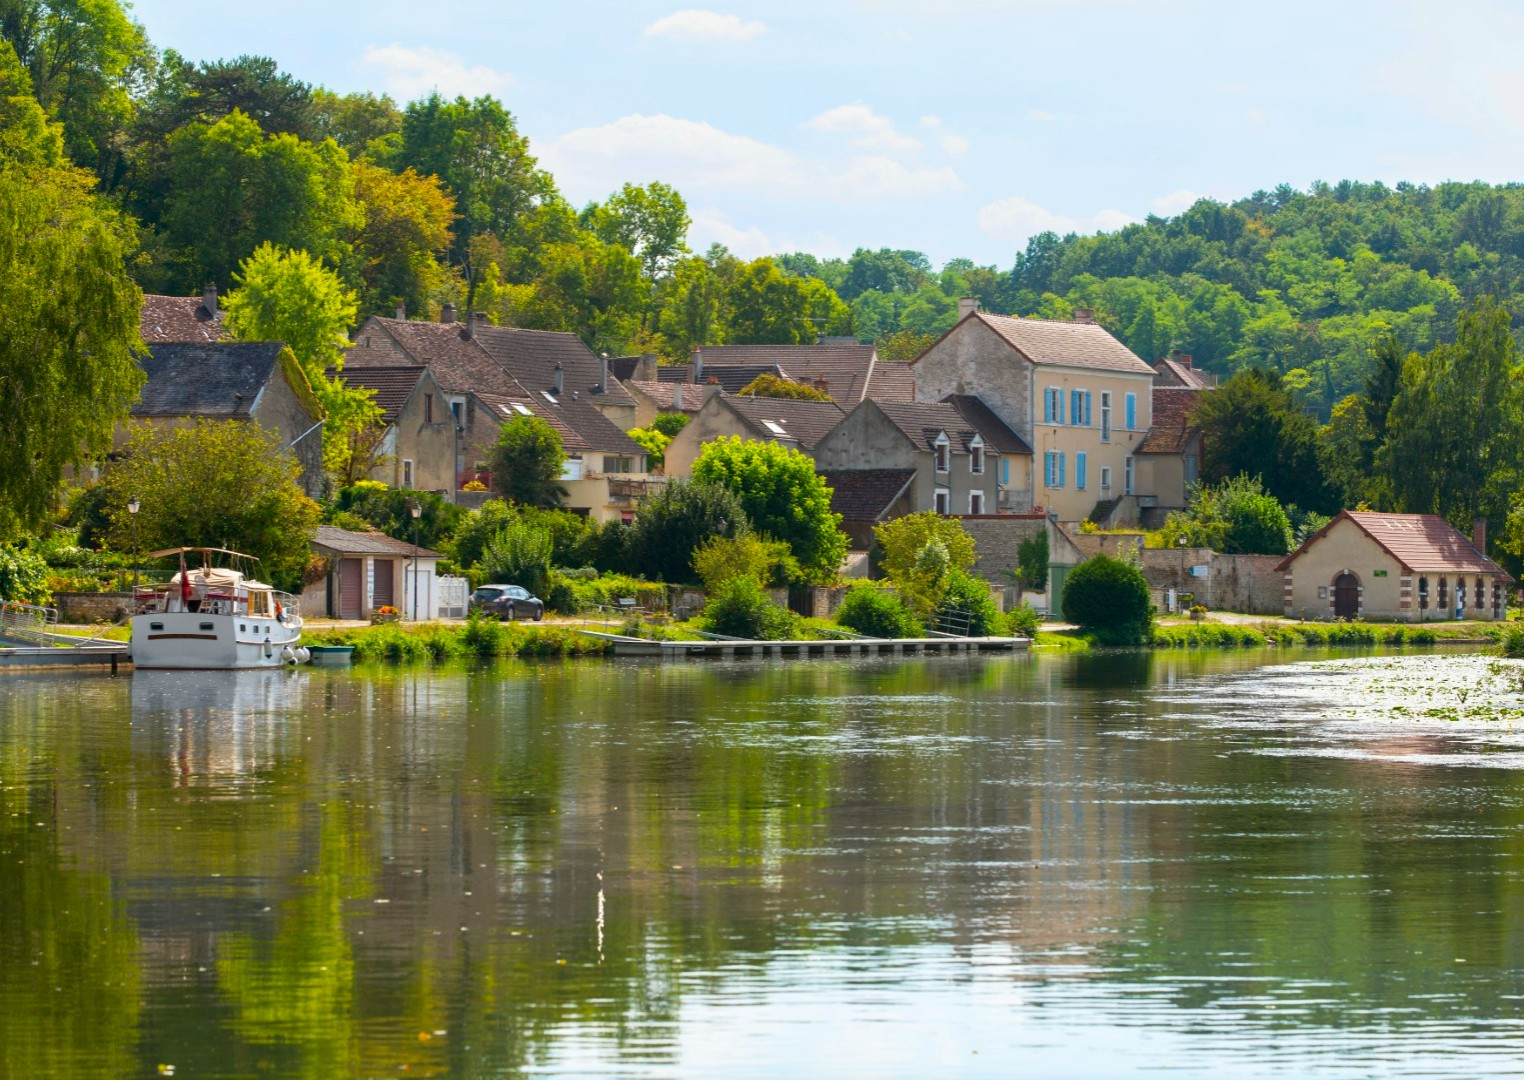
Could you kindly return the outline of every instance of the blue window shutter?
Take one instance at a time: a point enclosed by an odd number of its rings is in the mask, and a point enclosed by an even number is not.
[[[1001,484],[1009,484],[1009,458],[1001,458]]]
[[[1080,391],[1076,390],[1071,390],[1070,395],[1070,422],[1078,426],[1082,421],[1082,408]]]
[[[1128,430],[1135,430],[1136,426],[1136,395],[1130,393],[1126,395],[1125,404],[1125,425]]]
[[[1086,487],[1087,477],[1087,456],[1085,452],[1077,452],[1076,457],[1076,488],[1081,490]]]
[[[1058,487],[1064,487],[1066,479],[1066,454],[1059,452],[1057,456],[1058,474]]]
[[[1084,396],[1084,425],[1088,427],[1092,424],[1091,415],[1091,393],[1087,391]]]

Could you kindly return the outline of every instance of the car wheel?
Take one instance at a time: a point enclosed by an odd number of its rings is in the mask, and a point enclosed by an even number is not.
[[[505,617],[507,621],[516,621],[517,614],[515,605],[510,604],[506,609]]]
[[[534,614],[534,621],[538,622],[543,619],[544,611],[543,607],[536,607]]]

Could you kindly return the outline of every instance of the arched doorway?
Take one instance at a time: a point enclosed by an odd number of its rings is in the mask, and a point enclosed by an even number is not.
[[[1354,619],[1359,615],[1360,603],[1359,591],[1360,587],[1358,577],[1346,571],[1338,576],[1334,582],[1334,616],[1340,619]]]

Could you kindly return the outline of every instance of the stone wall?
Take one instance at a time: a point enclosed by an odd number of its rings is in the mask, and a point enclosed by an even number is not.
[[[51,604],[58,609],[60,623],[74,625],[87,625],[115,623],[124,617],[126,606],[131,599],[131,594],[124,592],[102,593],[57,593]]]
[[[994,516],[963,517],[961,521],[964,528],[974,539],[977,557],[973,572],[992,584],[1004,585],[1010,581],[1010,575],[1018,566],[1018,547],[1024,540],[1047,527],[1047,519],[1041,516],[998,515]],[[1055,550],[1050,537],[1050,559],[1057,561]]]
[[[1282,562],[1282,556],[1264,555],[1218,555],[1212,560],[1210,576],[1212,605],[1215,609],[1259,615],[1282,615],[1284,608],[1284,574],[1275,568]]]
[[[1098,554],[1105,554],[1113,558],[1122,558],[1136,561],[1140,559],[1144,550],[1144,538],[1141,534],[1127,533],[1116,534],[1108,533],[1085,533],[1081,531],[1073,535],[1074,542],[1086,559]]]

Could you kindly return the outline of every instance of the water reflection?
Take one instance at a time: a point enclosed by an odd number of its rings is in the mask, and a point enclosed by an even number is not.
[[[1329,704],[1362,691],[1358,669],[1325,662],[1256,670],[1262,656],[1117,655],[754,665],[506,665],[493,669],[143,673],[128,679],[7,677],[0,690],[0,1075],[122,1075],[174,1064],[179,1075],[512,1075],[522,1073],[949,1073],[1113,1075],[1168,1066],[1199,1075],[1284,1069],[1445,1074],[1463,1052],[1470,1072],[1506,1071],[1524,986],[1520,894],[1524,833],[1515,771],[1327,754],[1353,723]],[[1462,746],[1412,720],[1359,738],[1421,744],[1440,758],[1510,735],[1477,731]]]

